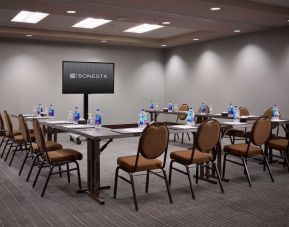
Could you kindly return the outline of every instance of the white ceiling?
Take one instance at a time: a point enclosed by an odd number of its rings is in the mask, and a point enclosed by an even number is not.
[[[148,47],[160,47],[164,43],[169,47],[242,34],[266,29],[274,27],[288,26],[289,10],[289,0],[185,0],[69,0],[0,0],[0,37],[18,38],[42,40],[51,40],[72,42],[99,43],[103,40],[107,41],[106,45],[128,45]],[[49,13],[50,15],[42,21],[37,24],[28,24],[11,22],[10,20],[21,10],[38,11]],[[141,34],[124,33],[123,31],[133,26],[145,23],[161,24],[164,20],[172,23],[163,28],[149,32]],[[91,30],[70,27],[86,17],[102,18],[113,20],[111,22]],[[221,7],[221,11],[210,11],[210,7]],[[75,10],[78,12],[72,15],[65,12],[68,10]],[[242,33],[234,33],[234,29],[240,29]],[[25,34],[32,34],[34,37],[26,37]],[[193,38],[199,38],[199,41],[194,41]],[[126,21],[119,20],[120,17]]]

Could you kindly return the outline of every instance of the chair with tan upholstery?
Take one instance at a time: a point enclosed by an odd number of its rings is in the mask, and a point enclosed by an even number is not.
[[[31,138],[29,129],[28,128],[27,123],[24,117],[20,114],[18,118],[19,120],[19,128],[24,140],[26,154],[19,171],[19,175],[21,175],[23,169],[26,162],[27,158],[31,157],[33,159],[33,163],[30,169],[29,173],[27,177],[28,181],[31,173],[34,166],[40,164],[37,161],[40,154],[39,149],[37,143],[35,143],[35,137]],[[48,151],[54,150],[58,150],[62,149],[62,145],[58,143],[50,141],[45,141],[46,146]]]
[[[12,144],[14,143],[13,138],[11,137],[16,136],[21,134],[20,131],[13,131],[13,136],[9,133],[7,129],[5,129],[5,126],[4,121],[0,112],[0,124],[1,132],[2,136],[3,136],[1,141],[0,148],[1,148],[4,143],[5,143],[4,147],[2,151],[1,158],[3,158],[3,156],[7,147],[8,147]],[[6,122],[6,119],[5,120]]]
[[[261,116],[254,122],[248,143],[238,144],[233,144],[224,146],[224,152],[225,152],[223,164],[223,178],[225,177],[226,161],[243,166],[246,174],[249,185],[251,188],[251,181],[247,166],[247,159],[252,158],[257,159],[258,156],[263,156],[263,162],[264,166],[263,170],[265,171],[266,167],[268,168],[269,174],[273,183],[274,181],[268,161],[266,155],[265,151],[262,149],[262,145],[266,144],[270,136],[271,132],[271,121],[269,117],[265,116]],[[242,163],[227,158],[228,155],[241,158]]]
[[[245,130],[247,129],[231,128],[226,134],[228,135],[232,144],[234,144],[236,140],[243,140],[247,141],[248,137],[250,137],[250,133],[252,132]],[[248,116],[249,114],[249,110],[245,107],[239,107],[240,115],[240,117],[244,116]]]
[[[272,122],[271,124],[272,130],[276,130],[276,134],[271,133],[273,134],[271,134],[271,138],[274,137],[278,137],[279,131],[279,124],[275,122]],[[272,119],[272,107],[268,108],[266,111],[265,109],[264,115],[270,117],[268,118]],[[280,115],[279,117],[281,117]]]
[[[204,116],[199,116],[197,117],[196,118],[196,122],[194,123],[199,124],[200,124],[208,118]],[[206,114],[209,113],[209,108],[206,104],[205,106],[205,112]],[[198,112],[199,113],[201,113],[201,107],[199,107]]]
[[[117,190],[118,178],[119,178],[132,185],[132,187],[135,209],[138,210],[138,207],[134,183],[133,174],[140,172],[146,171],[146,187],[145,192],[148,193],[149,181],[149,174],[153,174],[159,177],[164,179],[165,181],[170,202],[171,203],[173,202],[170,191],[165,170],[164,169],[166,162],[167,153],[169,136],[169,132],[167,127],[164,123],[155,122],[145,128],[140,138],[137,153],[136,155],[120,157],[116,160],[118,165],[116,169],[115,178],[114,194],[114,198],[116,198]],[[130,180],[118,174],[120,169],[129,174]],[[154,170],[161,170],[163,174],[162,176]],[[163,162],[157,158],[163,155]]]
[[[48,150],[45,142],[43,133],[41,129],[41,127],[37,119],[33,119],[33,125],[36,141],[42,160],[37,173],[34,181],[33,186],[34,188],[42,168],[43,168],[45,163],[50,169],[49,173],[46,180],[43,190],[41,194],[41,197],[43,197],[51,175],[57,174],[65,172],[70,172],[76,170],[77,170],[79,190],[81,190],[81,184],[80,171],[79,167],[78,160],[82,160],[83,157],[81,153],[75,150],[71,149],[63,149],[51,151],[48,152]],[[63,165],[67,165],[67,170],[58,170],[57,172],[53,172],[54,167]],[[75,163],[76,167],[74,168],[69,168],[69,163]]]
[[[220,175],[215,163],[216,156],[220,135],[220,129],[221,131],[220,125],[217,120],[212,119],[208,119],[203,122],[199,127],[197,131],[192,149],[183,150],[172,152],[170,155],[171,159],[170,166],[169,178],[169,182],[171,185],[172,174],[172,170],[175,170],[188,176],[192,197],[195,200],[195,195],[192,186],[191,178],[189,168],[190,165],[196,164],[196,183],[198,183],[199,167],[203,166],[211,169],[216,172],[221,191],[224,192],[220,177]],[[186,172],[175,167],[172,166],[175,162],[179,164],[184,165],[186,169]]]
[[[187,114],[179,114],[177,117],[176,123],[177,122],[179,124],[184,124],[187,116]],[[179,107],[179,111],[187,111],[185,112],[189,111],[189,106],[187,104],[183,104]],[[179,140],[179,136],[178,134],[174,134],[174,140],[175,142],[175,138],[178,137]],[[184,133],[182,133],[182,137],[181,141],[183,144],[184,137]],[[190,139],[189,133],[186,133],[188,137],[189,141]]]
[[[272,156],[284,159],[284,167],[287,166],[288,171],[289,173],[289,143],[287,138],[283,137],[274,137],[269,139],[267,144],[267,148],[272,155]],[[278,155],[273,154],[272,150],[275,150],[279,151],[281,155],[280,156]]]
[[[5,161],[6,162],[12,148],[14,148],[12,156],[9,163],[9,165],[10,167],[14,159],[14,157],[17,151],[23,151],[24,141],[24,139],[20,131],[20,134],[19,135],[19,131],[14,131],[13,128],[12,122],[10,116],[5,109],[4,113],[4,117],[7,129],[6,135],[8,139],[8,145],[10,142],[10,146],[6,154]],[[5,150],[3,150],[1,157],[3,156]]]

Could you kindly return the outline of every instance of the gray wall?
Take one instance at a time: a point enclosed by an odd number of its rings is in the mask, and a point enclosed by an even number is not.
[[[137,122],[137,116],[142,107],[148,107],[150,99],[157,101],[162,105],[164,101],[164,56],[161,51],[153,49],[107,46],[52,44],[42,42],[36,43],[20,41],[14,41],[0,40],[0,94],[1,112],[5,109],[12,113],[31,113],[34,105],[41,103],[47,106],[51,104],[55,105],[56,109],[56,117],[60,119],[66,118],[68,110],[73,110],[76,105],[82,110],[83,106],[83,95],[62,95],[62,61],[65,60],[105,62],[115,62],[115,94],[105,94],[89,95],[89,112],[95,113],[96,106],[102,110],[104,124],[125,123],[130,123]]]
[[[289,28],[287,27],[230,38],[223,39],[170,49],[166,53],[165,78],[165,92],[166,104],[170,99],[175,103],[187,103],[197,110],[203,100],[208,105],[212,104],[216,112],[226,110],[227,106],[230,102],[242,106],[247,106],[251,114],[260,114],[267,108],[274,104],[278,104],[282,115],[289,118],[289,107],[288,103],[289,93]]]

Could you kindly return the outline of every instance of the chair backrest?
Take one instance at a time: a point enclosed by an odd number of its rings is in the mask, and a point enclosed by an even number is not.
[[[200,124],[208,118],[199,116],[197,117],[196,118],[196,124]],[[209,113],[209,108],[206,104],[205,107],[205,113]],[[199,114],[201,111],[201,107],[199,107],[198,112]]]
[[[145,128],[139,141],[138,152],[144,157],[148,159],[154,159],[158,157],[167,151],[169,136],[169,132],[167,126],[162,123],[156,122]]]
[[[0,131],[5,131],[4,121],[3,120],[1,112],[0,114]]]
[[[271,120],[272,116],[272,107],[268,108],[266,111],[265,109],[264,115],[270,118]],[[279,124],[277,123],[272,123],[271,126],[273,130],[275,128],[278,127]],[[281,117],[280,115],[279,117]]]
[[[183,104],[179,107],[179,111],[189,111],[189,106],[187,104]],[[179,114],[178,117],[179,120],[185,120],[187,116],[187,114]]]
[[[25,119],[21,113],[18,118],[19,120],[19,128],[25,142],[27,143],[31,143],[31,139],[29,130],[28,129],[27,123]]]
[[[245,107],[239,107],[240,115],[241,116],[248,116],[249,114],[249,110]]]
[[[9,137],[13,137],[13,127],[11,119],[7,111],[5,109],[4,113],[4,117],[7,129],[9,136]]]
[[[265,144],[266,142],[269,138],[271,134],[271,119],[267,116],[264,115],[264,116],[259,117],[254,123],[252,128],[250,141],[255,145],[259,146]]]
[[[47,154],[47,150],[46,148],[44,136],[41,128],[40,124],[37,119],[34,119],[33,122],[33,126],[35,139],[38,146],[40,152],[41,152],[45,155],[46,155],[48,161],[49,158]]]
[[[212,151],[212,149],[216,147],[216,146],[219,141],[221,129],[220,125],[218,121],[214,119],[207,119],[209,120],[205,120],[198,128],[195,140],[194,147],[195,149],[196,147],[199,151],[208,153],[208,152]]]

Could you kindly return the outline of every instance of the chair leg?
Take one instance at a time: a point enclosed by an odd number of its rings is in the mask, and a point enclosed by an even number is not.
[[[173,203],[172,197],[171,194],[170,187],[168,183],[166,172],[164,169],[162,169],[163,173],[166,186],[169,198],[171,204],[172,203]]]
[[[79,190],[83,190],[82,189],[81,179],[80,170],[79,164],[76,160],[75,163],[77,167],[77,172],[78,180]]]
[[[247,178],[249,185],[250,188],[251,186],[251,181],[248,170],[246,160],[242,157],[241,156],[242,163],[243,161],[244,168]]]
[[[115,175],[114,190],[114,194],[113,198],[115,199],[117,194],[118,178],[118,174],[120,166],[119,168],[119,165],[116,169]]]
[[[287,169],[289,173],[289,165],[288,156],[287,152],[283,152],[284,160],[284,161],[287,166]]]
[[[11,143],[11,144],[5,157],[4,161],[6,162],[10,152],[14,143]]]
[[[68,184],[69,182],[70,184],[70,174],[69,167],[69,163],[66,163],[67,171]]]
[[[196,167],[196,179],[195,183],[198,184],[199,174],[199,164],[197,164]]]
[[[225,153],[224,155],[223,164],[222,175],[222,179],[225,179],[225,174],[226,166],[226,162],[228,153]]]
[[[58,166],[59,170],[59,174],[60,178],[62,178],[62,174],[61,170],[62,172],[61,165]]]
[[[29,154],[30,154],[30,151],[29,150],[25,151],[27,152],[23,161],[20,169],[18,174],[20,177],[21,174],[27,159]]]
[[[266,165],[268,169],[269,174],[272,182],[274,182],[274,178],[273,178],[272,174],[268,161],[267,156],[266,158],[265,154],[263,154]]]
[[[35,177],[32,187],[34,188],[38,179],[40,172],[44,163],[44,160],[43,160],[40,165],[36,176]]]
[[[182,133],[182,137],[181,142],[183,145],[184,137],[184,133]]]
[[[3,158],[6,148],[10,140],[8,138],[7,140],[4,147],[1,155],[1,160]]]
[[[187,134],[189,141],[191,140],[188,132]]]
[[[213,163],[213,167],[217,175],[217,177],[222,194],[223,193],[224,193],[223,185],[222,184],[219,171],[217,167],[216,166],[215,162],[211,162]]]
[[[0,144],[0,148],[1,148],[5,138],[3,135],[3,137]]]
[[[11,159],[9,163],[9,165],[10,167],[14,159],[16,152],[18,148],[21,148],[21,144],[18,144],[15,148],[12,155]]]
[[[175,161],[171,160],[169,170],[169,185],[171,185],[172,171],[173,162]]]
[[[148,193],[149,181],[149,171],[147,171],[146,178],[146,184],[145,193]]]
[[[189,181],[190,188],[192,196],[192,199],[195,199],[195,195],[193,190],[192,185],[190,174],[189,169],[187,165],[185,165],[187,172],[187,174]]]
[[[135,189],[133,177],[132,173],[129,173],[131,182],[132,189],[134,201],[135,206],[135,210],[138,211],[138,206],[137,202]]]
[[[41,197],[43,197],[47,187],[50,177],[54,167],[54,164],[51,168],[50,166],[50,170],[45,183],[43,190],[41,194]]]
[[[39,156],[40,155],[36,155],[33,159],[33,162],[31,166],[28,174],[26,180],[26,182],[28,182],[30,178],[30,176],[34,167],[37,160]]]

